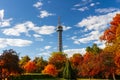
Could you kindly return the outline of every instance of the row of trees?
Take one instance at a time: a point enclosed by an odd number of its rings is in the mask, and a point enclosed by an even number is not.
[[[29,56],[25,56],[20,59],[19,58],[17,53],[13,50],[12,49],[3,51],[2,55],[0,57],[0,70],[2,74],[0,74],[1,77],[7,76],[11,74],[14,75],[24,73],[39,73],[48,74],[53,76],[62,77],[66,77],[65,72],[70,73],[66,76],[70,76],[71,72],[74,73],[74,77],[78,77],[93,78],[111,78],[111,76],[112,76],[114,80],[116,75],[120,75],[120,14],[116,14],[116,16],[112,19],[114,20],[110,23],[110,27],[104,31],[104,33],[100,38],[100,40],[102,40],[106,41],[106,47],[103,49],[101,49],[95,44],[86,48],[86,52],[83,56],[79,53],[74,53],[72,57],[68,58],[66,54],[61,52],[53,52],[49,58],[48,61],[45,60],[41,57],[35,57],[34,60],[31,60]],[[67,65],[65,64],[67,61]]]

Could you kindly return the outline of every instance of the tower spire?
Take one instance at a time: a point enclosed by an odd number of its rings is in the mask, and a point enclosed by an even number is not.
[[[58,26],[60,26],[61,25],[60,16],[58,16]]]
[[[58,36],[58,51],[61,52],[62,52],[62,35],[63,27],[61,26],[60,17],[59,15],[58,20],[58,24],[57,28]]]

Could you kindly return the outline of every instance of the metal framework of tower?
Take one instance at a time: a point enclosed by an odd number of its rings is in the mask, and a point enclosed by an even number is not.
[[[61,25],[60,21],[60,17],[58,17],[58,24],[57,28],[58,36],[58,51],[61,52],[62,52],[63,49],[62,44],[62,35],[63,27]]]

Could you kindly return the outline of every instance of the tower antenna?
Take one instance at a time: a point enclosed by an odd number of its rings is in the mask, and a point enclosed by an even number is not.
[[[58,25],[60,26],[61,25],[60,16],[58,16]]]

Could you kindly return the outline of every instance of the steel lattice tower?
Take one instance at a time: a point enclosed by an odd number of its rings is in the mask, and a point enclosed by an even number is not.
[[[57,28],[58,36],[58,51],[61,52],[62,52],[63,47],[62,46],[62,35],[63,27],[61,25],[60,21],[60,17],[58,17],[58,24]]]

